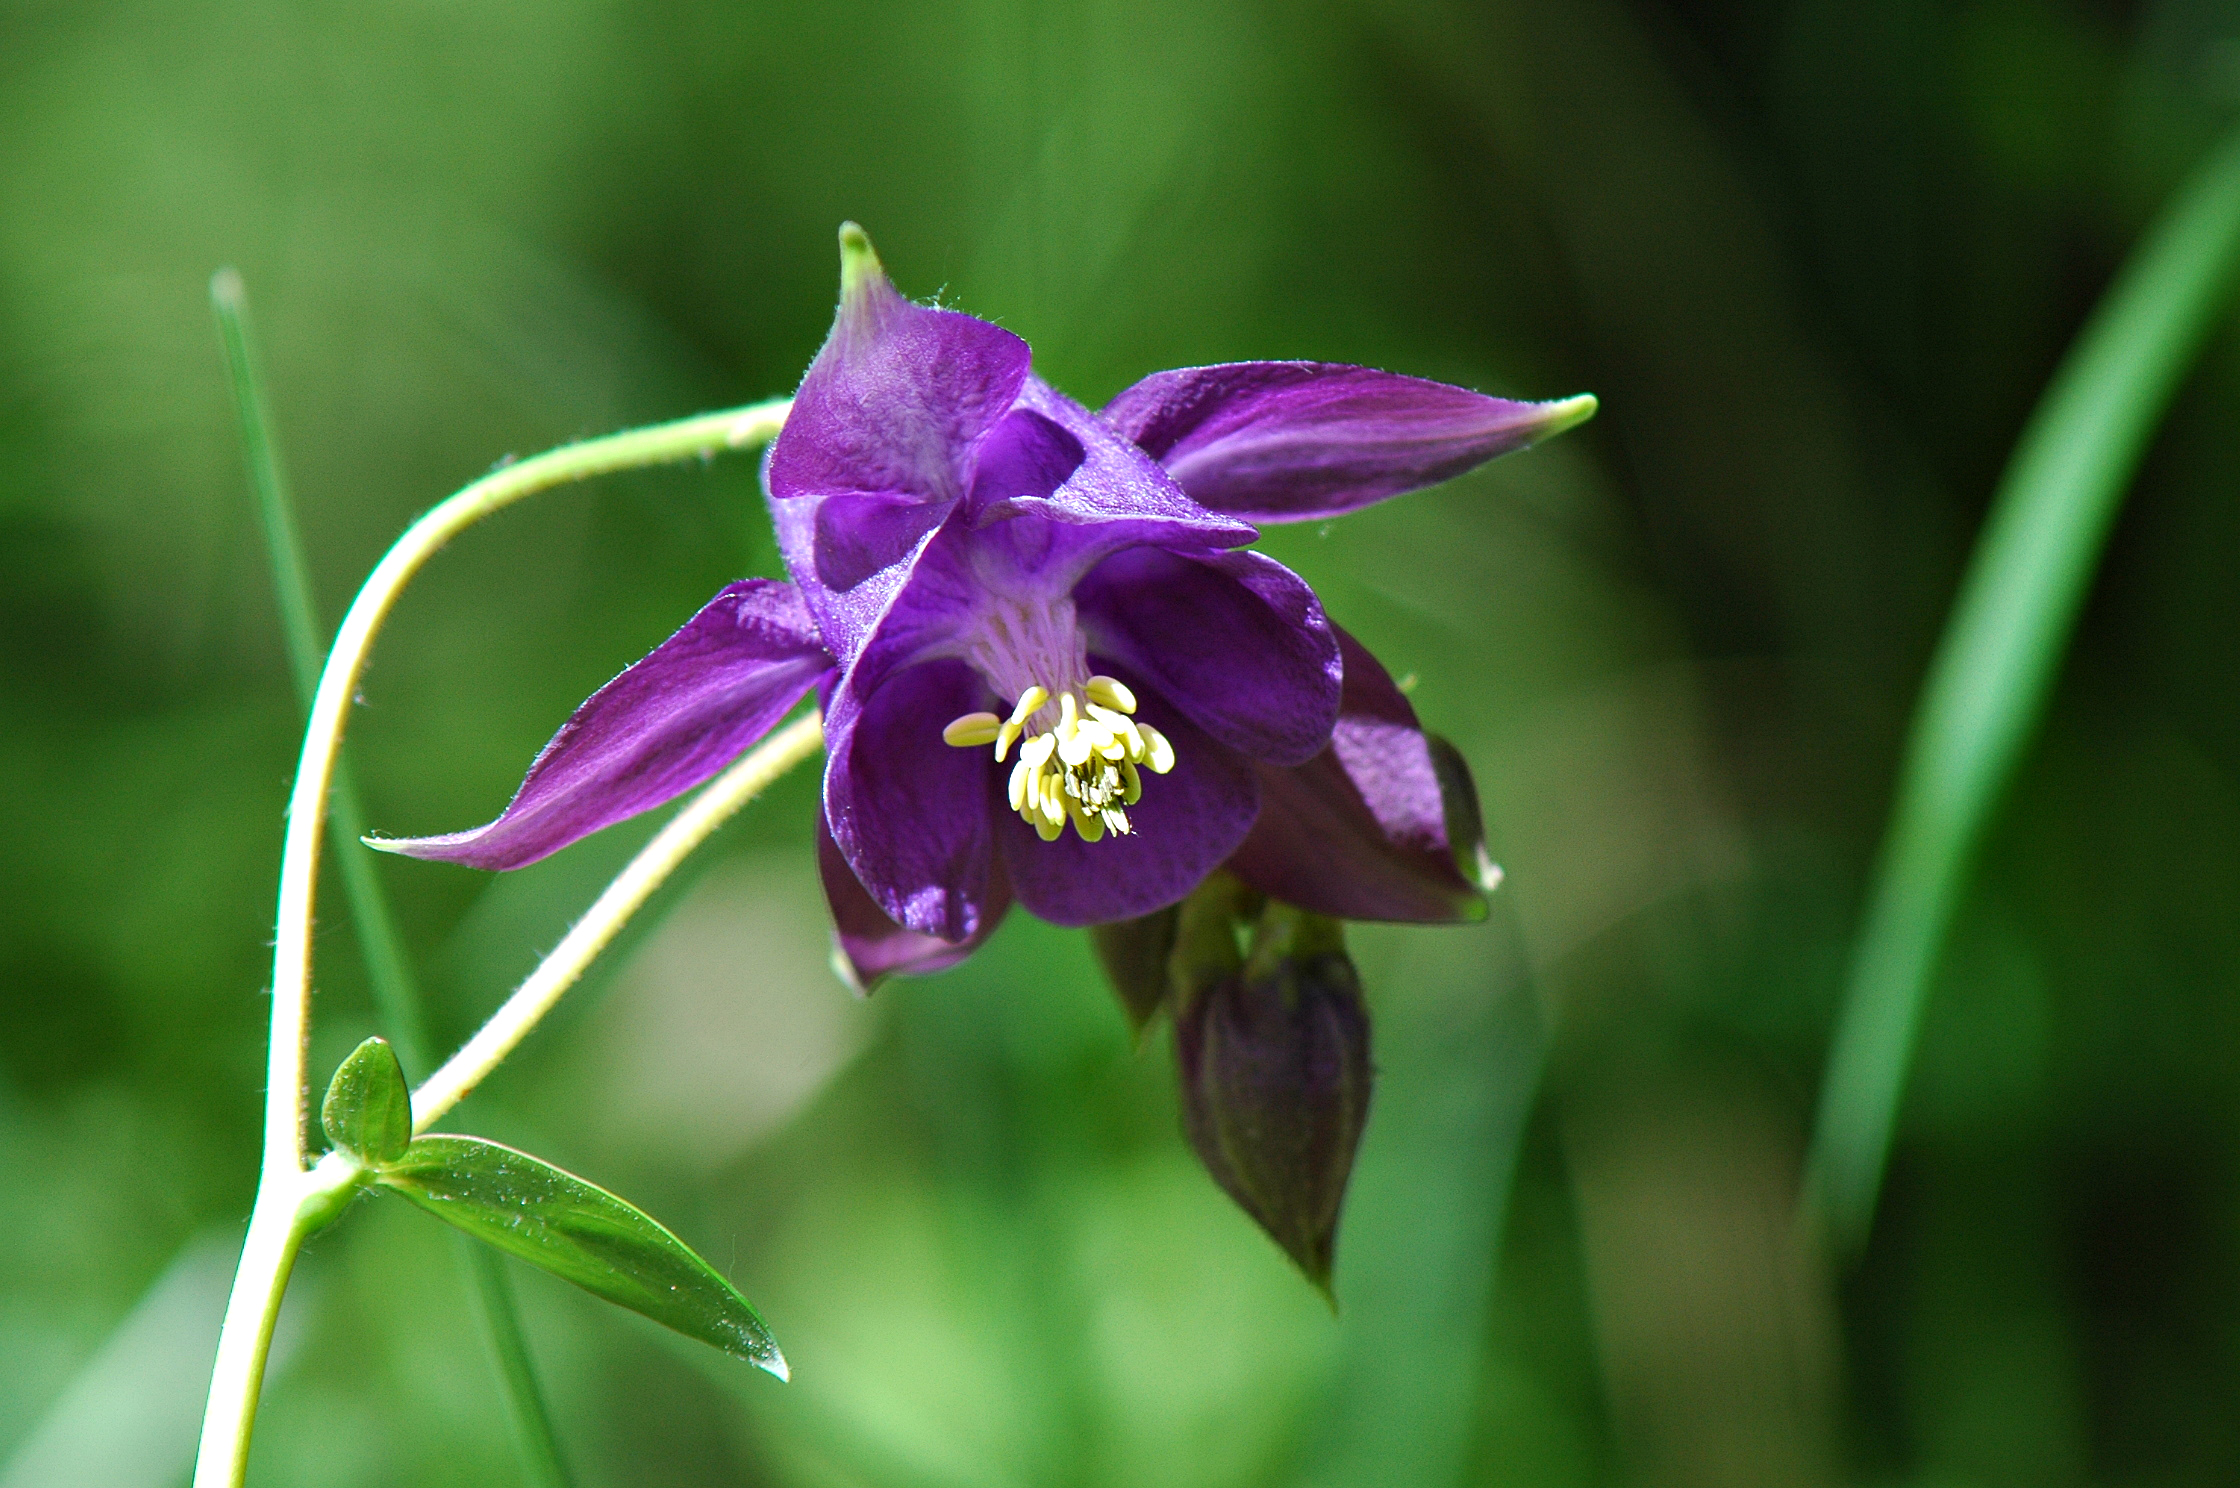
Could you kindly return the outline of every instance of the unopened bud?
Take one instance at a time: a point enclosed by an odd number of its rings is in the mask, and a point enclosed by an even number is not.
[[[1211,1176],[1286,1251],[1312,1282],[1328,1296],[1340,1207],[1369,1108],[1372,1080],[1369,1021],[1339,922],[1271,902],[1262,916],[1251,952],[1239,970],[1177,1002],[1177,1048],[1185,1129]]]

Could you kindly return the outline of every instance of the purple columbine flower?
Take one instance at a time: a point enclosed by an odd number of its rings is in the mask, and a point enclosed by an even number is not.
[[[1260,890],[1324,915],[1419,920],[1467,917],[1479,891],[1456,867],[1435,749],[1383,667],[1331,622],[1302,578],[1245,547],[1259,523],[1325,519],[1440,480],[1584,421],[1593,398],[1527,404],[1361,367],[1299,362],[1245,363],[1155,373],[1094,414],[1033,376],[1027,344],[988,321],[908,302],[891,287],[860,228],[843,227],[841,306],[765,465],[765,487],[791,583],[751,579],[728,587],[679,632],[588,700],[543,750],[503,815],[472,832],[376,844],[411,855],[500,869],[521,866],[707,780],[815,689],[828,733],[818,857],[841,948],[859,983],[953,964],[988,936],[1014,901],[1061,926],[1104,924],[1174,905],[1223,863]]]

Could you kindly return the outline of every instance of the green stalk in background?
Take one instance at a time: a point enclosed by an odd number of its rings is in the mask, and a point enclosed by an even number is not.
[[[229,267],[212,277],[211,294],[234,392],[249,472],[268,549],[286,651],[300,703],[307,709],[318,685],[326,653],[249,333],[244,289],[239,275]],[[329,801],[329,832],[380,1021],[406,1068],[424,1071],[428,1043],[416,980],[401,945],[372,854],[359,842],[367,826],[347,760],[337,761]],[[525,1476],[534,1488],[568,1488],[570,1483],[500,1258],[466,1236],[455,1236],[463,1268],[475,1292],[487,1339],[501,1379]]]
[[[1855,1253],[1867,1239],[1927,991],[1989,818],[2036,727],[2106,538],[2135,470],[2183,379],[2226,305],[2240,262],[2240,131],[2227,137],[2137,247],[2070,350],[2015,448],[1933,662],[1915,717],[1894,808],[1830,1055],[1806,1177],[1806,1215],[1839,1253]]]

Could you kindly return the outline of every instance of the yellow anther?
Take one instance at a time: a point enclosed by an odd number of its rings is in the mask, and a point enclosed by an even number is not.
[[[1156,730],[1131,718],[1138,702],[1131,690],[1115,679],[1101,675],[1059,693],[1036,683],[1021,693],[1008,719],[978,711],[955,719],[942,731],[945,741],[960,748],[993,744],[996,761],[1005,761],[1015,743],[1020,747],[1005,784],[1008,804],[1045,842],[1060,837],[1069,821],[1085,842],[1129,833],[1133,827],[1125,810],[1143,797],[1142,768],[1165,774],[1176,762],[1172,744]],[[1055,724],[1032,721],[1054,704],[1057,717]]]
[[[1134,714],[1137,704],[1132,691],[1124,684],[1112,677],[1100,674],[1089,678],[1084,689],[1090,702],[1116,710],[1123,714]]]
[[[1163,775],[1173,768],[1176,757],[1172,744],[1165,736],[1148,724],[1139,724],[1138,728],[1144,739],[1147,749],[1147,756],[1145,762],[1154,773]]]
[[[963,715],[951,721],[943,730],[943,740],[953,747],[979,747],[995,741],[999,737],[1000,721],[992,712],[979,711]]]

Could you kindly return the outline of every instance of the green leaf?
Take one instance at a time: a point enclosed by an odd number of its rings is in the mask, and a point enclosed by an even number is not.
[[[373,1166],[395,1161],[407,1151],[412,1125],[410,1095],[399,1061],[387,1041],[375,1036],[361,1043],[337,1070],[327,1090],[321,1110],[321,1123],[330,1142]]]
[[[1912,723],[1904,767],[1825,1071],[1806,1175],[1806,1205],[1838,1252],[1857,1253],[1869,1234],[1926,997],[1990,818],[2037,728],[2111,527],[2138,467],[2179,386],[2222,319],[2240,275],[2240,129],[2222,143],[2130,256],[2066,356],[2014,449],[1929,671]]]
[[[763,1321],[735,1288],[663,1226],[616,1195],[516,1149],[466,1136],[433,1134],[417,1139],[377,1176],[379,1181],[450,1224],[604,1298],[763,1368],[783,1380],[788,1377],[787,1365]]]

